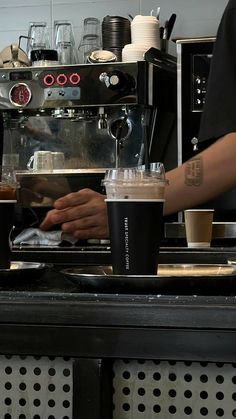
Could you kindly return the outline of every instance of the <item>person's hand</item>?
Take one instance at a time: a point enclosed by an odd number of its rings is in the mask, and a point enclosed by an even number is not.
[[[62,231],[68,233],[72,234],[78,239],[101,238],[107,238],[109,234],[108,232],[107,209],[105,201],[104,202],[105,196],[90,189],[83,189],[77,192],[71,193],[59,199],[54,202],[54,209],[48,212],[44,220],[39,227],[43,230],[47,230],[56,224],[61,224]]]

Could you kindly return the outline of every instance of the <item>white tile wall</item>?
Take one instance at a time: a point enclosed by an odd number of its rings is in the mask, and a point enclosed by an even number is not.
[[[0,50],[11,43],[18,42],[19,35],[27,35],[29,22],[34,21],[46,21],[50,26],[51,22],[51,0],[7,0],[0,0]],[[22,45],[23,49],[25,45],[23,40]]]
[[[87,2],[82,1],[76,2],[70,1],[70,3],[60,0],[53,0],[52,16],[53,20],[64,18],[72,21],[74,28],[75,38],[77,43],[79,43],[80,38],[83,25],[83,21],[86,17],[91,16],[97,17],[102,21],[103,17],[107,15],[120,15],[126,17],[130,14],[135,15],[139,13],[139,1],[135,0],[119,0],[115,1],[111,0],[98,0],[91,2],[87,1]]]
[[[17,42],[19,35],[27,35],[28,27],[30,21],[47,21],[51,29],[54,20],[59,19],[64,19],[71,20],[74,26],[76,42],[78,43],[80,38],[83,19],[88,16],[94,16],[102,19],[106,14],[128,16],[128,14],[135,15],[140,13],[148,15],[153,8],[154,13],[158,5],[161,7],[161,18],[163,21],[169,17],[173,11],[177,14],[177,19],[172,36],[194,36],[215,35],[219,21],[228,0],[158,0],[115,0],[10,0],[0,0],[0,50],[7,45],[13,42]]]
[[[188,36],[192,37],[205,36],[214,36],[216,33],[220,19],[228,0],[154,0],[141,0],[141,14],[149,14],[152,9],[156,10],[157,6],[160,6],[161,10],[160,19],[162,24],[173,13],[177,13],[177,18],[172,34],[173,38],[178,37],[180,38]],[[170,53],[175,53],[175,44],[170,42]]]

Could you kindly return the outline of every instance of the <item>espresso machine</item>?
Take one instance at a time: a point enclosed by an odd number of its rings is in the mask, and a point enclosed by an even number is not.
[[[37,227],[53,204],[54,200],[68,193],[84,188],[90,188],[103,193],[101,183],[106,169],[121,166],[126,167],[135,166],[153,161],[164,161],[165,148],[164,144],[168,143],[170,134],[168,118],[164,119],[163,114],[176,113],[176,63],[171,61],[165,54],[148,54],[146,60],[137,62],[121,62],[42,67],[0,68],[0,105],[1,131],[0,154],[3,165],[9,161],[13,162],[19,187],[19,196],[17,208],[19,229],[29,226]],[[64,153],[64,166],[48,171],[29,168],[29,159],[39,150]]]

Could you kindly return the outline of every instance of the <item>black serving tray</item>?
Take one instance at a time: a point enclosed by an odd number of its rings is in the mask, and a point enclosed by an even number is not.
[[[65,278],[77,285],[81,292],[125,293],[128,294],[145,294],[149,293],[154,294],[181,295],[236,295],[236,266],[224,264],[219,265],[211,264],[201,264],[197,265],[189,264],[177,264],[171,265],[159,264],[157,275],[149,276],[137,275],[112,275],[112,266],[88,266],[67,268],[61,271]]]
[[[12,261],[9,269],[0,269],[0,285],[12,285],[14,284],[19,285],[35,281],[41,278],[41,276],[47,272],[51,267],[52,269],[52,264],[41,263],[35,262]]]

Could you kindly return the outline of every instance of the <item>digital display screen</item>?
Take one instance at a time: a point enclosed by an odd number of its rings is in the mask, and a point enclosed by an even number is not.
[[[30,71],[14,71],[10,72],[10,80],[13,81],[21,81],[32,80],[32,72]]]

